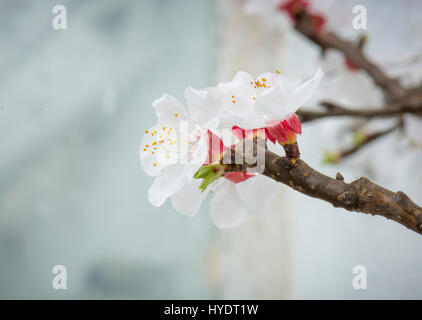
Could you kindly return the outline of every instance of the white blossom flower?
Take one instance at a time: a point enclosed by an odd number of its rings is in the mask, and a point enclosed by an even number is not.
[[[204,192],[200,188],[201,180],[192,178],[196,171],[202,166],[219,158],[222,151],[222,141],[216,136],[197,124],[195,120],[203,120],[209,123],[216,116],[207,109],[203,112],[208,118],[202,114],[197,106],[190,101],[191,116],[180,102],[172,96],[166,94],[152,103],[159,121],[156,125],[146,131],[141,143],[140,158],[142,167],[147,174],[156,177],[148,193],[149,201],[155,206],[161,206],[167,198],[171,199],[172,206],[178,211],[191,217],[197,213],[203,200],[209,192],[215,194],[210,202],[210,213],[212,221],[220,228],[226,228],[238,226],[250,215],[267,210],[273,199],[276,191],[275,186],[276,182],[264,176],[239,172],[235,172],[228,174],[214,183]],[[181,149],[180,144],[184,142],[180,136],[182,123],[190,127],[188,138],[187,158],[182,164]],[[209,143],[210,136],[216,139],[217,143]],[[210,159],[206,158],[210,154]]]
[[[199,185],[198,180],[191,182],[171,197],[171,201],[174,208],[185,215],[192,216],[196,214],[200,207],[207,193],[213,194],[210,204],[210,215],[213,222],[220,228],[231,228],[236,227],[243,223],[248,217],[260,213],[266,212],[274,199],[276,192],[276,182],[268,177],[254,173],[246,173],[238,171],[224,174],[220,179],[210,184]],[[215,169],[223,167],[221,174],[224,173],[224,164],[211,164],[205,169],[206,173],[200,176],[204,181],[209,177],[209,173],[214,176]],[[211,144],[213,149],[211,153],[215,154],[215,158],[219,158],[219,152],[223,143],[219,137],[212,134],[213,140],[219,142]]]
[[[245,129],[263,128],[268,127],[272,139],[283,143],[287,142],[288,132],[286,133],[286,126],[281,126],[281,121],[287,120],[295,133],[300,133],[300,124],[296,118],[290,116],[307,101],[312,97],[323,75],[319,67],[314,76],[305,83],[293,82],[280,75],[278,71],[274,73],[264,73],[255,78],[243,71],[238,72],[231,82],[222,83],[215,87],[198,90],[191,88],[186,89],[185,97],[194,119],[203,126],[210,129],[238,127]]]
[[[220,84],[215,87],[198,90],[189,87],[185,92],[189,113],[182,104],[173,97],[165,95],[153,103],[158,119],[158,124],[146,131],[142,142],[140,154],[141,164],[146,173],[156,177],[148,193],[150,202],[155,206],[161,206],[169,196],[173,207],[185,215],[192,216],[196,214],[207,193],[202,191],[210,184],[208,191],[216,192],[210,203],[211,218],[216,225],[222,228],[235,227],[242,223],[248,216],[258,212],[266,212],[274,197],[276,190],[276,182],[265,176],[239,172],[225,173],[224,169],[216,176],[206,181],[205,188],[199,179],[194,179],[194,175],[207,161],[207,155],[216,154],[218,160],[222,151],[222,140],[217,141],[217,153],[214,149],[214,143],[210,144],[207,138],[215,136],[210,129],[216,132],[220,129],[230,129],[238,127],[248,130],[258,128],[275,129],[267,133],[281,143],[278,125],[287,132],[298,130],[297,122],[289,116],[312,96],[322,76],[322,72],[318,69],[314,77],[303,84],[292,82],[276,73],[265,73],[255,78],[244,72],[238,72],[232,81]],[[188,155],[184,159],[183,154]],[[184,131],[186,136],[182,137]]]
[[[245,3],[244,8],[244,12],[249,15],[267,14],[272,13],[277,11],[280,6],[283,2],[283,0],[247,0]]]
[[[148,193],[149,201],[155,206],[161,206],[167,198],[171,196],[192,180],[195,172],[202,166],[206,159],[208,150],[207,143],[207,131],[196,124],[192,119],[183,105],[175,98],[165,93],[161,98],[154,101],[153,104],[158,120],[157,124],[146,131],[141,143],[140,150],[140,159],[143,170],[150,176],[155,176],[155,179]]]
[[[194,215],[198,210],[207,193],[214,195],[210,201],[210,216],[214,224],[221,228],[231,228],[239,226],[251,216],[266,212],[274,199],[276,194],[276,182],[268,177],[262,175],[250,176],[250,178],[242,177],[242,173],[235,172],[231,177],[222,178],[209,187],[209,192],[201,192],[199,188],[198,180],[192,182],[171,197],[172,204],[175,209],[187,215]],[[236,179],[241,180],[235,183]],[[239,179],[235,176],[241,176]]]
[[[185,98],[193,119],[206,128],[213,130],[220,128],[229,129],[236,125],[243,128],[256,128],[261,127],[265,124],[260,117],[258,117],[253,107],[253,103],[256,98],[256,91],[253,86],[254,80],[247,72],[239,71],[235,76],[232,81],[218,84],[217,86],[198,90],[190,87],[185,91]]]

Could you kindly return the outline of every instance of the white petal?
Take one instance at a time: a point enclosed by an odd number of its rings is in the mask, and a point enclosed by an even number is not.
[[[324,74],[320,68],[318,68],[314,76],[310,79],[304,83],[298,88],[294,91],[294,95],[290,111],[289,113],[295,112],[309,100],[314,94]]]
[[[199,188],[200,184],[202,183],[202,179],[195,179],[191,181],[193,182],[187,184],[180,190],[171,197],[171,201],[173,208],[183,214],[191,217],[195,215],[199,211],[201,204],[203,200],[206,196],[208,192],[202,192]]]
[[[261,95],[257,97],[255,104],[255,110],[259,113],[264,115],[271,119],[276,119],[281,120],[290,113],[290,108],[289,106],[292,100],[293,91],[291,87],[291,83],[288,83],[284,81],[278,81],[270,88],[265,90]]]
[[[155,179],[152,185],[148,191],[148,196],[150,203],[154,206],[159,207],[164,203],[166,199],[174,194],[178,191],[187,183],[186,172],[185,166],[181,165],[173,165],[165,168]]]
[[[189,110],[192,119],[205,128],[212,129],[218,127],[219,123],[219,114],[221,105],[214,101],[210,94],[209,90],[199,90],[189,87],[185,91],[185,97]]]
[[[248,73],[244,71],[238,71],[234,77],[232,81],[233,82],[240,85],[250,85],[250,82],[253,82],[254,80],[252,76]]]
[[[153,106],[155,109],[159,124],[169,125],[177,123],[182,120],[189,120],[190,118],[187,113],[186,109],[183,104],[178,101],[177,99],[170,95],[165,94],[160,98],[153,102]]]
[[[155,176],[161,172],[166,167],[177,162],[177,146],[167,143],[167,138],[176,139],[176,135],[174,132],[170,135],[162,131],[162,126],[157,125],[148,129],[142,139],[139,153],[140,157],[141,166],[146,173],[151,176]],[[166,143],[159,143],[165,139]]]
[[[253,15],[262,14],[270,12],[275,12],[281,1],[279,0],[248,0],[244,5],[244,10],[245,14],[249,15]]]
[[[239,196],[245,204],[248,210],[248,213],[251,214],[265,213],[270,206],[276,195],[276,186],[277,182],[265,176],[261,175],[257,175],[257,176],[235,185],[238,192]]]
[[[187,178],[189,182],[193,180],[193,176],[196,172],[204,163],[208,156],[208,135],[204,132],[200,139],[199,140],[196,144],[196,149],[192,154],[190,161],[187,165]]]
[[[226,128],[232,128],[233,126],[237,126],[244,129],[252,129],[261,128],[266,126],[266,121],[264,117],[253,110],[249,111],[245,111],[241,113],[233,112],[227,112],[221,116],[221,127]]]
[[[215,195],[210,202],[210,213],[212,221],[220,228],[232,228],[240,225],[246,220],[247,216],[247,209],[244,203],[239,196],[236,189],[234,183],[227,181],[226,183],[218,188]]]
[[[315,92],[320,81],[323,75],[323,73],[319,67],[316,73],[311,79],[299,86],[296,83],[292,82],[285,78],[281,77],[277,77],[278,80],[268,89],[263,92],[257,99],[255,105],[257,112],[265,115],[271,119],[277,120],[281,120],[290,114],[296,112],[298,108],[299,108],[310,99]]]
[[[251,83],[254,80],[247,72],[239,71],[235,76],[231,82],[221,83],[213,90],[210,91],[211,96],[223,106],[223,112],[236,112],[240,113],[254,109],[253,108],[253,98],[256,97],[256,91]]]

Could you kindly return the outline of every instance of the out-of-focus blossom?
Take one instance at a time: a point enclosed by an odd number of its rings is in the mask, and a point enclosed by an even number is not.
[[[302,11],[307,9],[309,5],[309,1],[305,0],[289,0],[285,1],[280,1],[279,7],[278,8],[279,10],[287,12],[289,16],[292,20],[296,20],[296,17],[298,13]]]

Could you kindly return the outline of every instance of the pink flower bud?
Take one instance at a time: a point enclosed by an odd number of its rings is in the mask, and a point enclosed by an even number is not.
[[[294,113],[284,119],[280,121],[275,122],[270,125],[266,127],[266,131],[268,139],[273,142],[277,141],[279,144],[283,145],[288,144],[292,144],[296,143],[296,135],[302,133],[301,124],[296,114]]]
[[[225,174],[224,177],[225,178],[234,183],[238,183],[243,182],[255,176],[255,173],[247,173],[240,171],[235,171],[237,172],[233,172]]]
[[[301,10],[308,8],[309,2],[306,0],[290,0],[284,3],[283,3],[279,6],[279,10],[282,11],[286,11],[291,19],[295,22],[296,16]]]
[[[284,11],[288,14],[292,21],[296,21],[298,13],[306,10],[308,14],[311,19],[312,26],[312,30],[316,33],[318,33],[322,30],[325,23],[325,18],[320,14],[312,13],[308,12],[309,6],[309,1],[305,0],[290,0],[278,6],[280,11]]]
[[[208,131],[208,156],[205,162],[204,161],[204,165],[210,164],[220,159],[222,154],[224,150],[224,145],[222,140],[216,135],[209,130]]]
[[[264,139],[267,139],[267,137],[265,133],[265,130],[261,129],[244,129],[237,126],[233,126],[232,128],[232,132],[237,138],[241,140],[246,138],[249,139],[253,139],[257,137]]]

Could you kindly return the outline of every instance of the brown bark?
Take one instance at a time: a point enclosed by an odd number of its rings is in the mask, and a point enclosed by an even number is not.
[[[309,166],[302,160],[297,160],[293,162],[288,157],[281,157],[267,150],[266,149],[265,168],[263,174],[296,190],[306,195],[323,200],[330,203],[335,207],[340,207],[352,211],[381,216],[393,220],[422,235],[422,208],[410,200],[408,196],[401,191],[395,192],[389,190],[374,183],[367,178],[362,177],[350,183],[345,182],[341,174],[337,174],[337,179],[329,177],[315,170]]]

